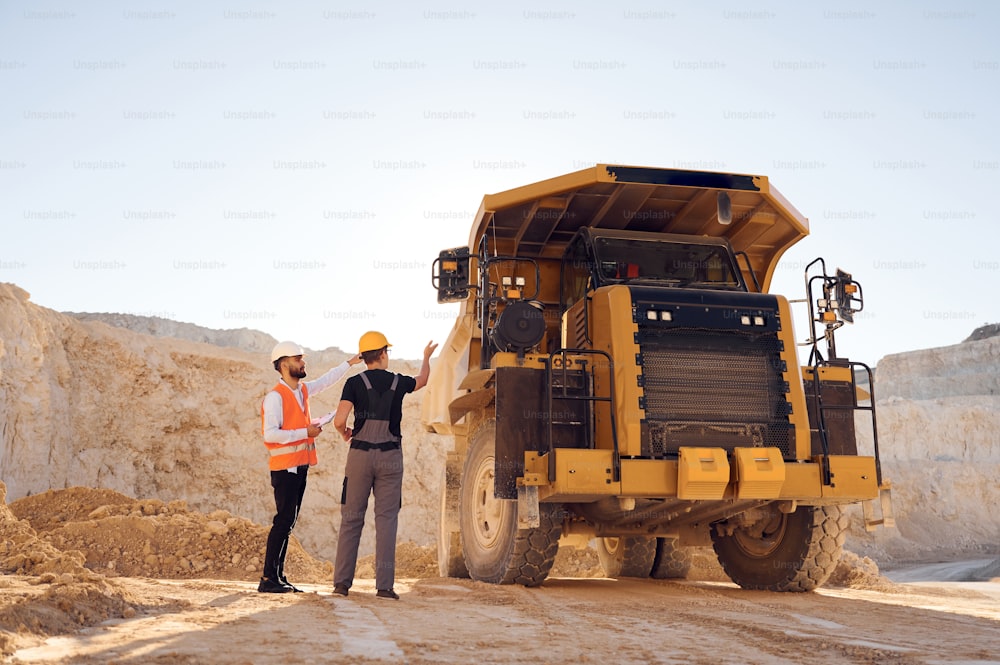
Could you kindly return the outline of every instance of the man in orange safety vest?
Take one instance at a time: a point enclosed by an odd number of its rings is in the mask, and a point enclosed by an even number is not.
[[[281,342],[272,349],[271,359],[274,367],[281,375],[281,379],[265,397],[261,406],[263,439],[269,455],[269,466],[276,507],[276,513],[267,539],[263,573],[258,586],[258,592],[273,593],[300,592],[284,577],[284,562],[290,535],[298,516],[305,490],[308,468],[317,463],[315,439],[322,431],[322,422],[312,419],[309,409],[309,397],[334,385],[352,366],[361,362],[360,355],[353,356],[313,381],[301,381],[306,377],[304,351],[300,346],[292,342]]]

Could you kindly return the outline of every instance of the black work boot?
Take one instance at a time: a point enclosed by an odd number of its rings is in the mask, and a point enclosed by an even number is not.
[[[299,589],[290,583],[284,576],[279,576],[279,583],[289,588],[291,592],[299,593],[304,592],[300,589]]]
[[[285,585],[279,582],[263,576],[260,580],[258,587],[258,592],[265,593],[288,593],[293,591],[293,588]]]

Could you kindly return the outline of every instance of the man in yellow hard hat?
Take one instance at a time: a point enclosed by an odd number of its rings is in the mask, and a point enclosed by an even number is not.
[[[389,342],[381,332],[369,331],[360,338],[359,351],[368,369],[346,381],[333,423],[343,439],[350,442],[341,501],[341,520],[334,574],[334,593],[346,596],[353,582],[359,545],[370,495],[374,494],[374,506],[376,537],[375,554],[376,597],[399,599],[394,589],[395,552],[403,473],[403,456],[401,446],[402,401],[405,395],[426,386],[430,374],[429,360],[437,345],[431,342],[425,347],[420,371],[415,378],[387,371]],[[354,413],[354,431],[346,425],[352,409]]]
[[[283,593],[300,591],[285,578],[283,569],[289,538],[297,518],[304,494],[309,467],[317,463],[315,439],[322,431],[322,424],[310,416],[309,397],[333,386],[348,370],[350,366],[361,362],[361,356],[354,356],[312,381],[301,381],[306,377],[304,351],[298,344],[286,341],[277,344],[272,350],[271,362],[282,378],[265,396],[261,406],[263,439],[269,455],[269,466],[276,507],[276,512],[267,541],[263,572],[257,591],[269,593]]]

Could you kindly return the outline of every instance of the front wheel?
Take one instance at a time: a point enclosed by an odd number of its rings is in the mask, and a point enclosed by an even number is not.
[[[497,499],[494,494],[495,479],[496,433],[495,420],[483,424],[470,438],[469,451],[462,474],[460,516],[461,545],[467,570],[472,579],[497,584],[522,584],[526,586],[536,586],[542,583],[550,571],[556,555],[561,531],[561,506],[543,503],[539,505],[540,527],[519,529],[517,525],[517,501]]]
[[[714,549],[720,563],[730,579],[743,588],[774,591],[810,591],[822,585],[832,574],[840,558],[848,523],[838,506],[800,506],[792,513],[783,513],[772,504],[755,512],[752,520],[740,516],[713,526],[711,533]]]

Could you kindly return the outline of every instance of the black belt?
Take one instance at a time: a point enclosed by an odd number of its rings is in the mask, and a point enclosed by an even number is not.
[[[349,448],[362,450],[366,451],[375,450],[385,451],[399,449],[401,445],[399,441],[379,443],[370,443],[362,441],[352,441]]]

